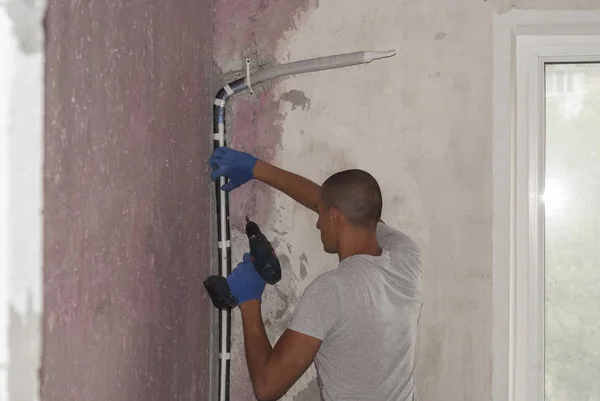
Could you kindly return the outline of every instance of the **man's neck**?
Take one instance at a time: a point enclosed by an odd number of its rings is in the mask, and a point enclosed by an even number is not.
[[[374,229],[360,228],[347,228],[340,236],[338,247],[338,256],[340,262],[349,257],[356,255],[361,255],[380,256],[382,252],[376,237],[376,233]]]

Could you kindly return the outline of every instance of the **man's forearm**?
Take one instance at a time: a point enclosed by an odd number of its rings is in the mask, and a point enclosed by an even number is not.
[[[282,169],[260,160],[258,160],[254,168],[254,177],[259,180],[279,190],[309,209],[317,212],[317,201],[320,189],[320,186],[309,179]]]
[[[255,392],[263,388],[267,385],[266,368],[269,356],[272,351],[272,347],[267,336],[261,314],[261,303],[258,301],[249,301],[240,305],[240,309],[242,318],[244,337],[245,353],[250,376]]]

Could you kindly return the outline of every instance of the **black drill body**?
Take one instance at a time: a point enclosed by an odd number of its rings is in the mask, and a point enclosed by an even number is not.
[[[251,221],[246,216],[247,222],[245,231],[249,241],[250,254],[256,270],[261,277],[269,284],[274,285],[281,279],[281,269],[279,261],[270,243],[264,234],[260,230],[257,224]]]
[[[250,253],[254,266],[259,275],[269,284],[273,285],[280,281],[281,277],[281,268],[280,263],[273,249],[271,244],[266,237],[260,230],[257,224],[251,221],[246,217],[247,222],[245,231],[249,241]],[[221,276],[211,276],[204,281],[205,287],[215,307],[222,309],[230,309],[237,306],[237,301],[231,292],[225,277]]]

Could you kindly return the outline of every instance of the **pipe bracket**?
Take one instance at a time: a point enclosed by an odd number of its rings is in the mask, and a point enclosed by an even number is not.
[[[224,241],[219,241],[218,243],[218,247],[221,249],[227,248],[231,247],[231,243],[230,240],[226,240]]]
[[[251,95],[254,95],[254,92],[252,88],[251,81],[251,77],[250,70],[251,60],[248,58],[247,57],[245,61],[246,67],[246,83],[248,87],[249,91]]]

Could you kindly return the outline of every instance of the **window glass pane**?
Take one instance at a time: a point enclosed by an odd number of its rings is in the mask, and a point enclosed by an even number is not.
[[[573,93],[574,91],[574,74],[571,73],[567,75],[567,92],[569,93]]]
[[[564,71],[558,71],[554,74],[556,74],[556,83],[559,94],[564,92],[564,78],[565,74]]]
[[[564,81],[564,71],[568,70],[577,84],[577,90],[567,96],[564,90],[551,96],[546,92],[546,162],[544,199],[545,213],[545,401],[600,401],[600,64],[567,65],[546,65],[546,80],[551,83],[554,77]]]

